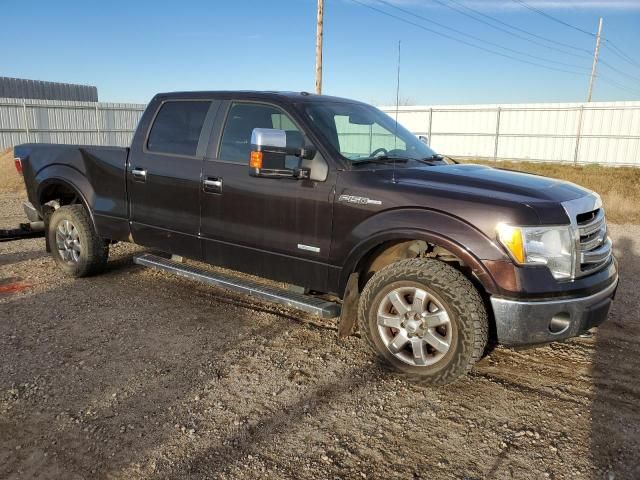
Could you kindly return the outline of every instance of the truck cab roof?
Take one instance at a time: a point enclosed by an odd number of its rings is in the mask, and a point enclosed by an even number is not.
[[[250,100],[258,100],[277,101],[290,103],[307,102],[328,102],[363,103],[356,100],[326,95],[320,95],[303,91],[302,92],[284,91],[260,91],[244,90],[238,91],[226,90],[220,91],[193,91],[171,92],[160,93],[155,96],[163,100],[170,99],[208,99],[212,98],[223,99]]]

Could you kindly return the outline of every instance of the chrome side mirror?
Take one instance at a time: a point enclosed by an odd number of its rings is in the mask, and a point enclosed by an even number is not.
[[[280,178],[309,178],[309,169],[298,168],[294,169],[286,167],[286,156],[294,156],[302,158],[308,158],[314,154],[311,149],[304,148],[304,138],[297,132],[287,132],[283,130],[263,128],[256,128],[252,130],[251,143],[251,150],[249,162],[250,175],[259,177]]]
[[[287,145],[287,134],[285,130],[262,128],[254,128],[252,132],[251,141],[252,147],[278,149],[286,149]]]

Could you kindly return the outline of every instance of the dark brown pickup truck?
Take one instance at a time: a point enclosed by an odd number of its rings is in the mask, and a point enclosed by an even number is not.
[[[15,147],[16,164],[23,170],[29,198],[29,216],[45,220],[48,249],[64,271],[77,277],[98,273],[106,262],[110,243],[121,241],[133,242],[175,255],[298,286],[285,290],[147,253],[136,257],[136,262],[288,305],[320,316],[339,317],[340,334],[350,334],[356,325],[375,353],[399,372],[432,384],[448,383],[468,371],[492,341],[508,345],[544,343],[575,336],[605,320],[619,279],[599,195],[567,182],[480,166],[456,164],[441,156],[376,108],[355,101],[305,93],[251,92],[160,93],[150,103],[139,124],[130,149],[71,145],[32,144]]]

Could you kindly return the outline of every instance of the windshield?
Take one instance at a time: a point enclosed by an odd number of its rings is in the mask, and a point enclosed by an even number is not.
[[[373,159],[402,159],[417,160],[432,159],[437,155],[429,147],[401,125],[397,125],[394,119],[374,107],[362,104],[339,102],[323,102],[304,105],[305,113],[318,128],[324,136],[344,158],[354,164]]]

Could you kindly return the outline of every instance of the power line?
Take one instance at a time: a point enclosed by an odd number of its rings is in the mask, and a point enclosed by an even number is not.
[[[527,60],[519,58],[478,45],[466,41],[445,33],[437,31],[407,19],[383,10],[360,0],[351,0],[353,3],[394,19],[411,25],[436,35],[471,47],[483,51],[522,63],[540,67],[549,70],[557,71],[574,75],[583,76],[588,76],[588,74],[550,66]],[[621,89],[638,95],[638,93],[606,77],[599,75],[597,77],[608,83]]]
[[[529,64],[550,70],[558,71],[575,75],[587,75],[583,72],[577,72],[550,66],[531,61],[526,60],[519,58],[478,45],[429,28],[404,18],[385,11],[374,6],[363,2],[359,0],[350,0],[359,5],[384,15],[406,23],[439,36],[450,39],[451,40],[496,55],[523,63]]]
[[[458,0],[448,0],[459,6],[480,15],[502,24],[511,28],[515,28],[520,31],[538,37],[547,41],[570,47],[585,53],[581,56],[576,54],[548,46],[519,35],[491,24],[491,23],[484,21],[462,11],[461,10],[450,5],[441,0],[432,0],[441,5],[454,10],[461,14],[487,25],[498,29],[507,33],[539,45],[564,53],[581,57],[583,56],[591,58],[592,54],[588,50],[576,47],[539,36],[527,31],[511,25],[496,18],[476,10],[463,4]],[[600,63],[604,66],[617,73],[640,83],[640,78],[625,72],[605,61],[600,59]],[[628,61],[634,61],[632,59],[618,48],[618,49],[622,53],[617,55],[627,57]],[[575,65],[565,64],[567,66],[576,67]],[[513,51],[515,50],[504,47],[505,49]],[[521,3],[520,0],[513,0],[519,3]],[[640,64],[634,62],[636,65],[640,66]],[[604,40],[607,41],[611,43],[611,40]],[[386,3],[382,0],[377,0]],[[547,61],[552,61],[543,59]],[[541,57],[533,57],[537,58]],[[552,62],[556,63],[560,62]]]
[[[610,40],[604,38],[604,46],[611,50],[612,54],[613,53],[627,62],[635,66],[640,68],[640,63],[635,60],[631,57],[625,53]]]
[[[626,86],[619,83],[607,77],[605,77],[601,75],[597,75],[596,78],[601,80],[605,82],[622,90],[626,91],[635,95],[640,95],[640,90],[637,90],[631,89]]]
[[[640,82],[640,77],[635,76],[627,73],[613,66],[607,62],[601,59],[600,58],[600,63],[608,68],[613,71],[618,73],[619,74],[629,78],[637,82]]]
[[[569,55],[580,57],[587,57],[591,58],[591,52],[585,48],[579,47],[542,36],[506,22],[471,7],[457,0],[448,0],[458,6],[456,7],[440,0],[433,0],[435,2],[486,25],[515,37],[532,43],[547,48]],[[538,39],[580,52],[581,55],[544,44],[539,42],[515,33],[483,20],[473,15],[460,10],[460,7],[492,21],[517,31]]]
[[[512,0],[512,1],[521,5],[528,9],[537,13],[556,22],[590,36],[595,37],[596,35],[581,28],[566,22],[543,11],[528,4],[523,0]],[[629,56],[625,53],[611,41],[605,38],[605,45],[615,54],[626,61],[640,68],[640,63],[636,62],[633,58]],[[634,80],[640,82],[640,78],[629,74],[613,66],[607,62],[600,60],[602,64],[621,75]],[[442,2],[439,0],[433,0],[439,3]]]
[[[488,22],[476,18],[472,15],[466,13],[448,4],[441,0],[432,0],[435,2],[446,7],[453,9],[461,14],[502,31],[544,47],[581,58],[584,57],[592,58],[592,53],[585,49],[558,42],[557,43],[585,52],[583,55],[576,54],[545,45],[509,31],[496,26]],[[544,38],[513,26],[496,18],[490,16],[459,3],[459,0],[448,0],[454,3],[465,9],[469,10],[512,28],[516,28],[526,33],[540,38]],[[640,82],[640,78],[627,73],[615,67],[609,63],[601,59],[600,58],[600,63],[611,70],[630,79]],[[567,66],[575,67],[575,65],[565,64]],[[554,40],[546,39],[546,41],[555,42]],[[625,55],[629,60],[633,61],[634,60]],[[640,62],[635,64],[640,67]],[[513,51],[515,50],[512,49],[503,48]],[[547,60],[553,63],[561,63],[559,62],[554,62]],[[533,57],[540,59],[540,57]],[[604,40],[610,42],[610,40]],[[529,56],[531,55],[525,54],[525,55]],[[577,67],[578,68],[584,68],[582,67]]]
[[[595,38],[596,35],[593,33],[576,26],[568,23],[539,9],[528,4],[522,0],[512,0],[512,1],[521,5],[528,9],[541,15],[551,20],[570,28]]]
[[[568,64],[564,62],[557,61],[534,55],[529,54],[525,52],[507,47],[504,46],[462,31],[449,26],[427,18],[418,14],[405,9],[391,3],[386,0],[376,0],[377,2],[402,12],[407,15],[411,16],[438,26],[439,27],[451,31],[468,38],[517,54],[545,62],[551,63],[571,68],[582,69],[588,71],[586,67],[579,65]]]

